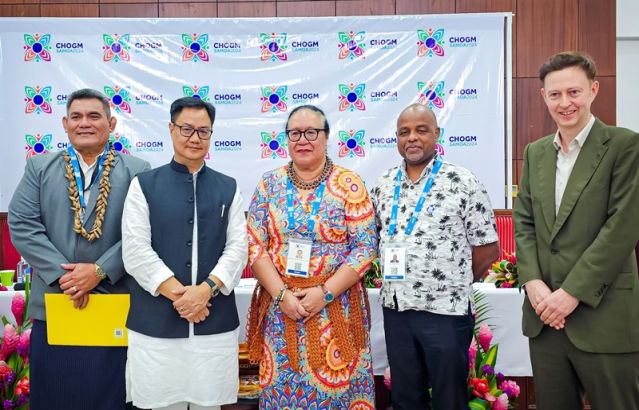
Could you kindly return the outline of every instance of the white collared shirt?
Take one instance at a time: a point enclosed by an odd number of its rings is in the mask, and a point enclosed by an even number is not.
[[[553,144],[557,151],[556,171],[555,194],[555,215],[557,215],[569,179],[579,154],[595,122],[595,117],[591,114],[590,120],[587,124],[569,144],[567,153],[563,151],[559,130],[556,132]]]
[[[89,166],[85,161],[80,153],[76,150],[76,155],[82,172],[84,176],[84,185],[83,187],[85,204],[88,204],[90,195],[90,183],[94,170],[98,163],[100,158],[104,154],[103,150],[99,155],[95,157],[93,164]]]

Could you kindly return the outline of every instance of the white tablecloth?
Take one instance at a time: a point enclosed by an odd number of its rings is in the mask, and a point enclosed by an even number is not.
[[[488,323],[494,326],[494,336],[493,343],[499,343],[496,370],[508,376],[532,376],[532,371],[529,359],[528,339],[523,336],[521,329],[521,307],[525,296],[516,289],[480,289],[485,296],[484,300],[491,308],[487,315]],[[371,339],[374,374],[382,375],[388,365],[385,346],[382,307],[379,303],[379,289],[369,289],[369,298],[372,318]],[[235,291],[236,295],[236,302],[240,318],[240,341],[245,339],[246,318],[253,289],[253,283],[251,279],[243,279]],[[11,310],[11,301],[15,291],[0,291],[0,315],[5,315],[10,322],[15,323]],[[0,337],[4,329],[0,327]]]
[[[480,289],[485,296],[484,301],[491,309],[486,316],[489,324],[494,325],[493,343],[499,343],[496,369],[505,375],[514,377],[519,376],[533,376],[529,358],[528,339],[523,336],[521,329],[521,307],[525,296],[516,289]],[[374,372],[375,375],[383,375],[388,364],[384,336],[383,315],[381,306],[379,302],[379,289],[368,289],[371,310],[372,325],[371,330],[371,342]],[[240,318],[240,340],[244,341],[247,315],[253,290],[253,283],[251,279],[242,279],[240,285],[235,289],[237,306]]]

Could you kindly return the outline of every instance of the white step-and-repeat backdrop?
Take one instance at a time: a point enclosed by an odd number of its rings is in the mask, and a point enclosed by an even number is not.
[[[397,116],[407,105],[418,102],[429,106],[436,113],[442,132],[436,147],[446,160],[468,167],[487,187],[495,208],[504,208],[506,179],[504,81],[505,14],[481,14],[473,15],[449,15],[268,19],[0,19],[0,120],[2,124],[0,159],[0,210],[5,212],[29,156],[64,150],[68,141],[62,126],[67,96],[76,89],[90,87],[106,93],[119,123],[111,138],[117,150],[146,159],[155,167],[169,162],[173,152],[168,128],[170,103],[183,96],[196,96],[214,104],[218,112],[207,165],[239,180],[246,208],[262,173],[289,162],[284,126],[289,112],[301,104],[314,104],[325,110],[331,129],[328,151],[335,162],[359,173],[370,189],[381,172],[401,162],[396,146],[395,127]]]

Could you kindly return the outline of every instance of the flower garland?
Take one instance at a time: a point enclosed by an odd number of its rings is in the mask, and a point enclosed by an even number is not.
[[[96,204],[96,217],[91,231],[87,232],[82,225],[82,215],[84,212],[79,199],[79,192],[72,164],[67,150],[64,151],[64,158],[67,163],[65,166],[67,172],[65,176],[69,181],[68,193],[72,204],[72,208],[75,213],[75,217],[73,230],[91,242],[99,238],[102,234],[101,228],[104,221],[107,204],[107,200],[110,190],[110,184],[109,177],[115,157],[115,150],[112,144],[109,144],[110,148],[103,164],[103,169],[99,185],[99,194]]]

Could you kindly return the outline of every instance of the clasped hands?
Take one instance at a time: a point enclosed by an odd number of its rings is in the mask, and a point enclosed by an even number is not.
[[[209,301],[211,297],[211,288],[205,283],[194,286],[190,285],[171,291],[175,295],[180,297],[173,302],[173,307],[177,310],[181,317],[192,323],[198,323],[206,319],[210,313],[208,308],[212,305]]]
[[[293,320],[297,320],[304,319],[305,323],[322,310],[327,304],[324,300],[324,294],[320,287],[309,287],[296,292],[287,291],[279,305],[280,310],[288,317]]]
[[[95,265],[92,263],[71,263],[60,265],[66,271],[59,279],[60,287],[64,294],[69,295],[69,299],[73,301],[74,308],[82,310],[87,306],[89,299],[90,292],[99,284],[101,280],[95,273]]]
[[[573,312],[579,303],[579,300],[560,288],[553,292],[550,289],[542,280],[537,279],[524,284],[527,294],[532,306],[542,322],[558,330],[564,328],[566,317]]]

